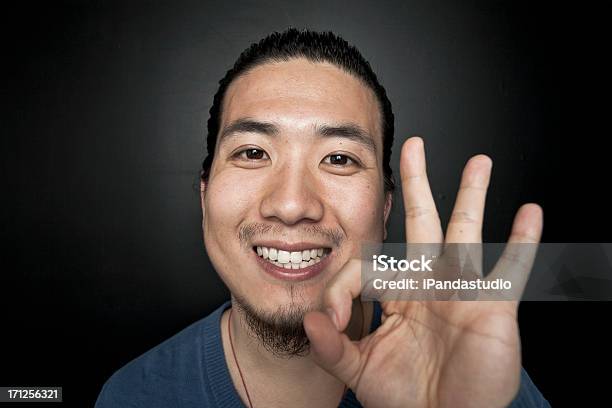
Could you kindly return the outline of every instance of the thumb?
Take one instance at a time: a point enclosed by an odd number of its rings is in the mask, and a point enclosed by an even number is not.
[[[347,335],[337,330],[334,324],[328,315],[317,311],[306,313],[304,320],[304,328],[310,341],[310,348],[312,357],[317,364],[329,373],[337,378],[349,387],[355,388],[361,367],[361,354],[357,345],[351,341]]]

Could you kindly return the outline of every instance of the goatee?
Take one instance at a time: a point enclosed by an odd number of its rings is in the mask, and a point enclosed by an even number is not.
[[[241,310],[249,332],[265,349],[277,357],[284,358],[288,358],[299,357],[307,355],[310,347],[310,343],[303,326],[303,322],[305,314],[310,311],[307,307],[297,304],[292,300],[290,304],[280,306],[276,311],[272,312],[265,311],[254,307],[243,298],[234,295],[234,306]]]

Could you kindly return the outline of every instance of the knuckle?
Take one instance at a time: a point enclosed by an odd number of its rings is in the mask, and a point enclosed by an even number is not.
[[[340,295],[338,291],[338,289],[333,286],[331,286],[326,289],[323,294],[323,303],[328,306],[332,306],[335,301],[339,296]]]
[[[505,251],[501,256],[502,259],[508,262],[522,271],[527,271],[531,269],[531,268],[528,264],[524,258],[524,256],[516,252],[509,252]]]
[[[520,261],[520,255],[517,253],[513,251],[504,251],[501,257],[505,260],[511,262],[516,262]]]
[[[467,211],[457,210],[452,213],[450,218],[449,223],[454,224],[458,223],[465,224],[476,224],[480,222],[480,219]]]
[[[459,187],[459,190],[473,190],[486,192],[487,191],[487,187],[485,186],[473,184],[464,184]]]
[[[515,232],[510,236],[509,241],[513,242],[528,243],[536,243],[539,241],[538,237],[533,234],[532,234],[525,232]]]
[[[407,219],[414,219],[419,218],[430,215],[434,213],[433,209],[420,206],[412,206],[405,209],[405,215]]]
[[[409,183],[418,181],[424,178],[425,176],[422,174],[401,174],[401,181],[404,183]]]

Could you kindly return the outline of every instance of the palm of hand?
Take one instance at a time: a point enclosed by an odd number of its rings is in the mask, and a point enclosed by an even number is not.
[[[385,320],[375,332],[364,338],[357,345],[361,353],[360,367],[354,371],[360,374],[352,380],[352,388],[364,406],[369,407],[500,406],[506,406],[518,389],[520,378],[516,373],[520,368],[520,344],[516,320],[507,302],[461,302],[435,301],[415,302],[387,302],[382,304]],[[380,375],[385,372],[398,374],[393,376]]]

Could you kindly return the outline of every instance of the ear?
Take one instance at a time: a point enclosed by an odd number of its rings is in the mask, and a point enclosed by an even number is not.
[[[385,199],[384,212],[384,235],[383,240],[387,240],[387,223],[391,210],[392,206],[393,196],[392,192],[387,192],[386,195]]]
[[[204,205],[206,190],[207,184],[201,177],[200,180],[200,196],[202,215],[202,220],[204,220],[205,210],[205,203]]]

